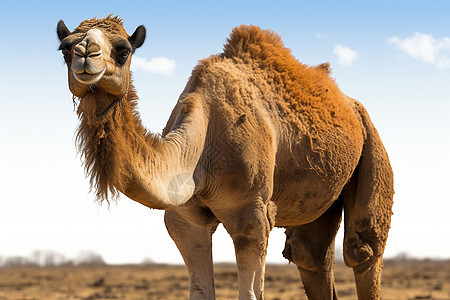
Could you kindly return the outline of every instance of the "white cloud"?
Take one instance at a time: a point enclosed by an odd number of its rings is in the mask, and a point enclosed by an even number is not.
[[[396,37],[392,37],[388,39],[389,43],[394,45],[401,50],[413,58],[425,62],[430,63],[440,68],[450,68],[450,38],[446,37],[438,39],[435,38],[431,35],[419,33],[415,33],[414,35],[403,39]]]
[[[328,39],[327,35],[324,34],[320,32],[316,33],[316,38],[320,39],[321,40],[326,40]]]
[[[351,49],[342,45],[342,44],[335,45],[334,52],[338,57],[338,63],[344,66],[348,67],[352,66],[353,62],[357,59],[358,59],[358,53]]]
[[[143,58],[134,56],[132,60],[131,68],[134,70],[140,70],[151,73],[159,74],[168,75],[172,74],[176,66],[176,61],[163,57],[157,57],[150,60]]]

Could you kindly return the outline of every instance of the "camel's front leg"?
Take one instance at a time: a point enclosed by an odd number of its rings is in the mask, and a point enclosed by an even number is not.
[[[269,206],[260,200],[258,200],[241,209],[220,213],[221,216],[217,215],[219,219],[223,222],[224,226],[231,236],[234,243],[238,270],[239,288],[239,299],[263,299],[265,264],[267,245],[270,230],[273,228],[273,222],[275,214],[275,210],[270,202]]]
[[[216,230],[218,223],[209,210],[196,206],[178,208],[172,211],[166,211],[165,216],[165,223],[169,233],[176,244],[185,262],[188,272],[190,284],[190,299],[215,299],[214,280],[214,275],[212,257],[212,233]]]

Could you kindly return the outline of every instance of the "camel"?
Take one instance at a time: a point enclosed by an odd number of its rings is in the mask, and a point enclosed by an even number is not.
[[[353,268],[359,299],[379,299],[383,255],[391,219],[393,199],[393,175],[388,156],[377,132],[362,104],[341,92],[331,77],[329,64],[307,66],[297,61],[276,33],[251,25],[234,28],[221,53],[199,61],[171,114],[162,134],[154,134],[144,129],[137,108],[138,98],[131,79],[130,66],[132,54],[145,42],[146,28],[140,25],[131,36],[127,34],[119,17],[111,15],[105,18],[85,20],[71,32],[61,19],[56,28],[61,50],[67,65],[69,90],[79,101],[77,111],[80,122],[75,138],[92,188],[99,201],[117,199],[119,192],[149,208],[165,210],[165,225],[187,265],[190,285],[190,299],[215,299],[212,251],[212,235],[220,222],[234,241],[240,299],[264,299],[265,258],[269,234],[274,226],[286,228],[286,242],[283,256],[297,266],[309,299],[337,299],[334,277],[334,239],[344,211],[345,234],[343,252],[346,265]]]

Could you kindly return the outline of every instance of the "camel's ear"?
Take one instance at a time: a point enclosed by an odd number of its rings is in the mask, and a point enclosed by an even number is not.
[[[60,20],[57,25],[57,33],[58,37],[60,40],[61,41],[69,35],[71,34],[70,30],[67,28],[63,20]]]
[[[145,40],[146,36],[146,28],[142,25],[140,25],[135,31],[132,35],[132,36],[128,38],[128,40],[132,46],[133,48],[133,52],[143,44]]]

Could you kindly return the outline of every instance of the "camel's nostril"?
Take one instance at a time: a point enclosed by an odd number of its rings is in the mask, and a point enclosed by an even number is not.
[[[87,57],[92,58],[96,58],[101,57],[102,53],[101,49],[100,51],[93,52],[88,54]]]
[[[77,45],[74,49],[74,53],[76,56],[85,57],[86,53],[86,49],[80,45]]]

